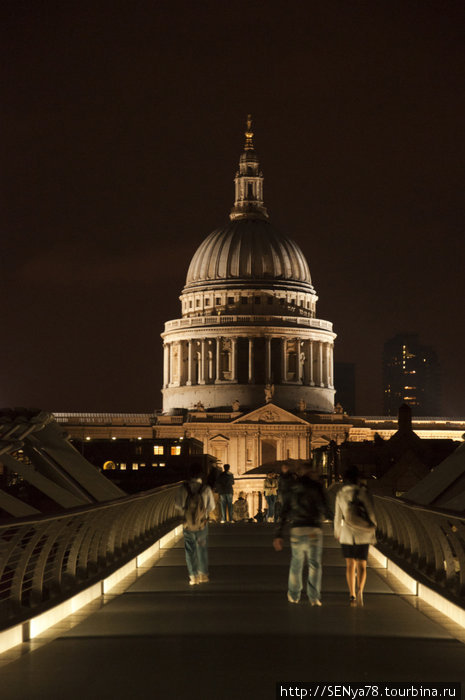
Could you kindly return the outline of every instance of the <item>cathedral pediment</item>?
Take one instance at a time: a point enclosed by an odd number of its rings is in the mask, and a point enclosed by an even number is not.
[[[222,434],[216,434],[214,437],[210,438],[210,442],[229,442],[229,438],[226,436]]]
[[[266,423],[301,424],[308,425],[308,422],[272,403],[269,403],[259,408],[254,410],[249,413],[242,416],[233,421],[234,424],[245,423]]]

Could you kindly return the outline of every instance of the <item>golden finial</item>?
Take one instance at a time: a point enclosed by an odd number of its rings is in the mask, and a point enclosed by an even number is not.
[[[246,140],[245,146],[245,150],[253,150],[253,143],[252,138],[253,140],[252,123],[252,116],[249,114],[247,117],[247,127],[245,132]]]

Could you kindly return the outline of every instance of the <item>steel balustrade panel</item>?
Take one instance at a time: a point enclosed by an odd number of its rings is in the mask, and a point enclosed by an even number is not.
[[[465,523],[457,524],[459,523],[453,523],[451,527],[452,533],[450,536],[454,546],[456,557],[458,583],[458,590],[461,595],[465,595]]]
[[[465,518],[451,511],[418,505],[401,499],[379,496],[375,496],[374,501],[378,524],[378,540],[380,548],[389,556],[393,556],[401,566],[404,561],[408,571],[413,568],[434,585],[438,585],[464,604],[465,600]]]
[[[0,627],[5,627],[30,616],[33,611],[38,612],[95,581],[97,576],[110,574],[152,542],[161,534],[160,527],[167,527],[177,521],[174,506],[175,491],[179,485],[175,484],[96,506],[87,506],[51,516],[26,517],[0,527]]]
[[[53,589],[57,590],[59,579],[57,575],[58,554],[60,549],[60,541],[64,540],[65,542],[68,540],[67,523],[63,526],[60,522],[52,522],[50,528],[47,538],[34,570],[32,582],[32,593],[39,601],[47,599],[53,592]]]
[[[90,554],[93,537],[94,539],[96,525],[98,521],[98,513],[95,513],[87,519],[83,520],[82,538],[76,553],[76,575],[81,578],[87,578],[89,570],[93,567],[90,563]]]
[[[54,573],[54,583],[60,590],[65,589],[68,583],[69,579],[74,580],[76,576],[79,546],[85,531],[84,522],[78,517],[72,517],[66,524],[61,533],[60,541],[56,559],[56,565]]]

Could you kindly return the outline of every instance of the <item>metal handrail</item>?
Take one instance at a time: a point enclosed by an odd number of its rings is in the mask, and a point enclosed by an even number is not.
[[[373,496],[378,523],[377,535],[379,547],[383,553],[396,560],[416,577],[427,581],[465,603],[465,516],[444,509],[422,506],[405,500],[381,496]]]
[[[161,533],[178,521],[174,507],[175,494],[178,484],[174,484],[99,505],[76,508],[63,513],[17,519],[0,526],[0,629],[30,617],[33,612],[40,612],[109,574],[124,564],[156,540]]]

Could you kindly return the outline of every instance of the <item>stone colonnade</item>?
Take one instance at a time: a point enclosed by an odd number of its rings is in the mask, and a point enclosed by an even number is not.
[[[164,346],[164,388],[182,386],[224,383],[238,383],[238,336],[216,336],[211,338],[165,341]],[[280,338],[279,360],[281,369],[280,384],[294,384],[333,388],[334,384],[333,365],[333,343],[325,341],[286,336]],[[259,362],[264,362],[266,383],[274,382],[272,375],[272,336],[265,336],[265,351],[260,350]],[[257,359],[255,341],[264,337],[248,337],[248,369],[247,376],[249,385],[255,383],[254,368]]]

